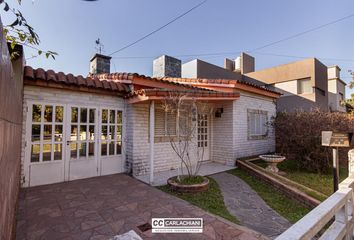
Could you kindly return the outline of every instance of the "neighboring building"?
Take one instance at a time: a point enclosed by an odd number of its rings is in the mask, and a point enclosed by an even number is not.
[[[340,73],[341,69],[337,66],[330,66],[332,67],[328,67],[328,94],[329,106],[330,110],[335,111],[345,112],[346,110],[345,104],[343,104],[343,100],[344,102],[346,98],[345,95],[345,90],[346,84],[340,77]]]
[[[170,145],[165,126],[176,121],[176,115],[164,114],[159,106],[171,92],[183,94],[186,98],[206,102],[212,111],[201,114],[196,118],[203,122],[197,136],[205,147],[205,161],[213,162],[233,166],[237,158],[275,151],[275,140],[273,128],[266,123],[276,114],[275,100],[281,95],[277,92],[241,81],[229,80],[218,80],[170,78],[152,78],[137,74],[103,72],[109,68],[106,63],[109,59],[96,54],[91,61],[91,70],[101,74],[90,74],[87,78],[80,76],[75,77],[71,74],[57,73],[51,70],[33,69],[27,66],[24,70],[23,132],[22,159],[22,186],[26,187],[123,172],[130,172],[133,176],[150,175],[151,184],[155,173],[180,167],[180,162]],[[169,71],[178,75],[178,70],[171,69]],[[160,69],[165,69],[163,65]]]
[[[192,78],[221,79],[232,79],[242,81],[269,88],[282,93],[282,95],[277,102],[277,111],[293,111],[297,109],[310,110],[314,108],[319,108],[325,110],[345,112],[345,108],[340,104],[341,100],[345,99],[345,82],[340,79],[340,69],[338,66],[332,67],[328,67],[315,58],[311,58],[277,66],[261,70],[255,71],[255,59],[251,56],[242,52],[239,57],[234,60],[225,59],[224,68],[199,60],[198,59],[182,64],[182,77]]]

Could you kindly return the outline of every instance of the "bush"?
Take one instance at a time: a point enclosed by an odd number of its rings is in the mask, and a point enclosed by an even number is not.
[[[285,156],[289,159],[295,161],[298,168],[307,170],[312,172],[325,173],[329,171],[332,164],[332,150],[328,147],[321,146],[321,131],[331,131],[354,132],[354,116],[346,113],[331,112],[327,112],[318,109],[308,112],[302,111],[297,111],[290,113],[283,112],[277,113],[276,119],[273,119],[273,124],[275,128],[276,138],[276,146],[277,152]],[[341,163],[347,163],[348,148],[341,148],[339,155]]]

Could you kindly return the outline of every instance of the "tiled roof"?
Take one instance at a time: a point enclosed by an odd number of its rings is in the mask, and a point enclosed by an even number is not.
[[[147,97],[151,96],[155,96],[160,97],[167,96],[170,94],[182,94],[187,96],[198,97],[225,97],[236,98],[240,96],[241,95],[237,92],[231,93],[219,92],[211,90],[200,89],[192,90],[184,90],[175,91],[167,89],[142,89],[132,92],[125,96],[128,98],[136,96],[147,96]]]
[[[73,74],[66,74],[62,72],[57,73],[52,70],[47,70],[46,72],[43,68],[34,69],[28,65],[24,69],[24,80],[29,82],[40,81],[54,82],[54,83],[67,85],[70,86],[76,86],[80,87],[81,86],[103,90],[110,91],[115,91],[122,92],[126,93],[130,91],[129,86],[125,84],[107,80],[101,80],[97,78],[93,77],[84,77],[80,75],[75,77]]]
[[[247,82],[238,80],[220,79],[213,79],[193,78],[176,78],[168,77],[164,77],[160,79],[162,80],[181,83],[188,84],[196,83],[201,84],[226,84],[224,85],[231,84],[241,84],[266,91],[273,93],[279,94],[281,94],[268,88]]]
[[[172,84],[176,86],[180,86],[184,88],[195,89],[199,89],[201,88],[190,85],[182,84],[176,81],[170,81],[166,79],[166,80],[162,78],[156,78],[136,73],[105,73],[101,74],[89,74],[89,77],[97,78],[101,80],[110,80],[120,82],[124,82],[128,81],[129,82],[134,83],[134,79],[143,79],[155,82],[170,84]]]

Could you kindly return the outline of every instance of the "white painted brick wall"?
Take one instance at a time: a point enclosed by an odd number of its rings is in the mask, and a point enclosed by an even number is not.
[[[234,102],[234,111],[233,118],[234,126],[233,130],[234,140],[234,159],[243,157],[256,155],[269,152],[275,152],[275,140],[274,129],[272,128],[269,129],[269,133],[266,139],[258,140],[248,140],[248,132],[247,113],[247,109],[254,109],[266,111],[268,112],[268,121],[270,121],[272,116],[276,116],[276,106],[272,99],[261,98],[261,97],[244,93],[241,94],[240,98]]]
[[[25,86],[24,89],[23,112],[23,128],[22,135],[21,158],[21,184],[24,184],[23,180],[25,168],[24,167],[25,150],[26,134],[31,134],[31,129],[26,129],[27,114],[32,114],[27,112],[27,108],[30,101],[48,103],[73,104],[86,106],[90,106],[103,107],[101,106],[116,108],[123,110],[125,104],[123,99],[118,97],[106,95],[80,92],[73,91],[39,87],[33,86]],[[123,131],[123,138],[126,142],[127,137]]]

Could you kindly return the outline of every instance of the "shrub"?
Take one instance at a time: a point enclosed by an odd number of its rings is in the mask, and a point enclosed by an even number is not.
[[[321,131],[331,131],[354,132],[354,116],[346,113],[332,112],[327,112],[317,109],[307,112],[301,110],[290,113],[284,112],[279,112],[272,123],[275,127],[276,139],[276,148],[279,153],[286,156],[289,159],[295,161],[298,168],[307,170],[313,172],[326,173],[329,171],[332,164],[332,150],[328,147],[321,146]],[[341,148],[339,155],[341,163],[347,163],[347,154],[349,149]]]

